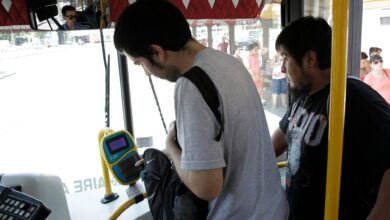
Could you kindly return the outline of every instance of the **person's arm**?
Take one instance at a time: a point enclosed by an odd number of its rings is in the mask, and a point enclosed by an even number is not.
[[[175,140],[176,134],[174,127],[174,123],[171,123],[166,141],[167,151],[172,160],[176,170],[180,178],[183,182],[195,195],[204,200],[210,201],[214,199],[219,195],[222,190],[223,184],[223,169],[221,168],[206,170],[192,171],[194,170],[185,170],[181,168],[181,151],[177,144]]]
[[[288,146],[288,144],[286,136],[279,127],[274,131],[274,132],[272,135],[272,142],[275,152],[276,157],[280,156],[282,154],[287,150]]]
[[[375,204],[367,220],[388,220],[390,217],[390,169],[387,169],[384,173],[380,186]]]

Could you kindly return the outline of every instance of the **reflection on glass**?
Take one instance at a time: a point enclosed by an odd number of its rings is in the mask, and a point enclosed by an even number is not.
[[[80,30],[104,28],[111,27],[110,11],[108,1],[95,0],[79,1],[61,1],[49,0],[45,1],[35,0],[27,0],[29,6],[28,9],[30,24],[31,28],[35,30]]]

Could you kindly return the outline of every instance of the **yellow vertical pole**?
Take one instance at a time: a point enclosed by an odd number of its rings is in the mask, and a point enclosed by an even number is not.
[[[104,28],[106,24],[105,23],[104,19],[106,6],[106,1],[104,0],[100,0],[100,14],[101,12],[100,19],[100,28]]]
[[[340,187],[342,160],[343,141],[344,131],[345,106],[346,88],[346,48],[347,36],[348,0],[332,0],[332,7],[333,26],[332,37],[332,47],[331,70],[331,80],[329,126],[329,138],[328,151],[327,174],[326,184],[325,207],[325,211],[324,220],[338,220]]]
[[[101,160],[103,175],[105,190],[105,196],[110,196],[112,194],[112,190],[111,186],[110,177],[107,166],[102,156],[103,155],[100,155],[101,159]]]
[[[105,191],[105,197],[110,196],[113,194],[111,186],[110,177],[107,165],[106,164],[101,153],[100,152],[100,156],[102,168],[104,181]],[[103,129],[105,130],[100,130],[98,136],[98,142],[100,146],[100,144],[103,138],[107,133],[111,133],[113,131],[110,129]]]

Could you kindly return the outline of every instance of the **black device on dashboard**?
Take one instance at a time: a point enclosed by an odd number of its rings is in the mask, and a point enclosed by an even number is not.
[[[0,184],[0,220],[41,220],[46,219],[51,212],[51,210],[46,207],[41,201],[26,194],[6,186]]]

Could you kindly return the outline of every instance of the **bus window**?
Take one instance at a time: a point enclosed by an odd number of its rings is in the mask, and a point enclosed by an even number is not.
[[[5,42],[0,55],[0,100],[2,104],[0,118],[0,144],[3,155],[15,155],[11,157],[4,157],[0,162],[3,173],[24,172],[40,172],[53,173],[60,176],[64,183],[64,189],[67,194],[81,193],[102,188],[103,183],[97,139],[98,132],[105,127],[105,73],[102,55],[100,33],[96,30],[61,31],[53,32],[39,32],[21,29],[17,31],[3,28],[0,32],[0,39]],[[261,77],[264,87],[259,91],[263,101],[270,132],[275,130],[288,105],[279,93],[274,103],[273,82],[273,72],[279,61],[272,63],[277,55],[274,48],[275,39],[280,31],[280,4],[269,4],[264,7],[263,14],[267,12],[268,16],[246,20],[197,20],[196,25],[189,20],[195,38],[207,45],[216,49],[224,37],[228,44],[227,53],[232,54],[236,48],[240,48],[243,62],[247,66],[250,44],[255,43],[259,44],[259,60],[261,68]],[[140,154],[147,146],[161,149],[165,147],[165,131],[149,80],[145,75],[143,69],[129,61],[129,78],[134,130],[134,137],[140,145]],[[111,88],[110,103],[110,127],[115,130],[124,129],[122,102],[119,81],[117,54],[113,44],[113,29],[103,29],[106,55],[110,55]],[[175,119],[173,95],[174,84],[152,77],[154,88],[158,96],[159,104],[166,126]]]
[[[316,17],[321,17],[328,21],[329,24],[331,24],[331,16],[332,10],[331,12],[332,6],[332,1],[326,0],[328,1],[314,1],[306,0],[304,4],[303,3],[304,9],[304,16],[306,16],[310,15]]]
[[[99,40],[99,32],[95,30],[85,31],[63,32],[65,41],[59,44],[57,32],[45,32],[23,31],[18,32],[4,31],[0,36],[10,42],[10,46],[1,52],[0,61],[0,100],[2,104],[0,118],[0,144],[3,156],[0,163],[3,173],[27,173],[34,172],[54,174],[60,176],[64,183],[64,189],[67,194],[85,192],[103,187],[102,176],[97,139],[99,129],[104,129],[105,73]],[[123,129],[123,118],[116,53],[112,40],[113,29],[104,30],[106,42],[106,53],[111,55],[111,128],[116,129]],[[80,44],[78,39],[87,39],[84,43]],[[26,39],[23,43],[16,39]]]
[[[370,48],[374,47],[382,49],[380,54],[386,62],[382,63],[384,68],[390,68],[390,62],[387,62],[390,56],[390,44],[385,36],[390,36],[390,23],[388,22],[390,19],[390,2],[386,5],[376,5],[372,3],[363,1],[363,6],[362,32],[362,39],[361,50],[367,54],[370,58]],[[380,29],[380,33],[376,32]]]

